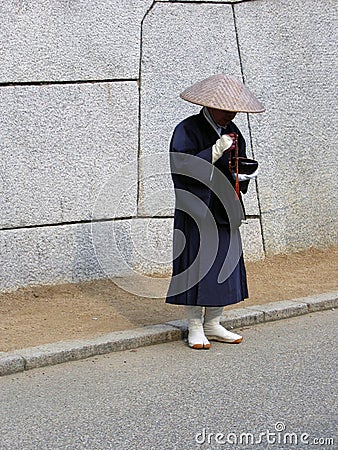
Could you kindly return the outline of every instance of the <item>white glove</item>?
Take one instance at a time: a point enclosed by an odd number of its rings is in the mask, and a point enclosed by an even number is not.
[[[258,167],[255,172],[249,175],[245,174],[238,174],[238,180],[241,181],[247,181],[251,179],[253,179],[257,177],[259,171]],[[233,178],[236,179],[236,173],[232,173]]]
[[[224,151],[230,148],[233,143],[233,141],[231,137],[225,134],[220,137],[212,147],[212,162],[213,164],[222,156]]]

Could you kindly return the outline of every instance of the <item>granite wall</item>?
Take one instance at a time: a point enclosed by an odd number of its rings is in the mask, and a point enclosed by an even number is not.
[[[334,0],[297,0],[206,1],[96,0],[2,0],[0,8],[0,148],[1,154],[0,177],[0,290],[7,290],[31,284],[49,284],[128,274],[131,267],[145,273],[165,274],[170,269],[173,195],[168,162],[168,145],[173,128],[179,121],[200,109],[179,99],[178,93],[193,82],[218,72],[233,74],[243,79],[266,106],[267,112],[261,115],[238,115],[236,121],[246,138],[249,153],[260,161],[260,175],[256,184],[252,182],[245,200],[249,220],[242,228],[246,259],[258,259],[271,254],[336,244],[334,116],[336,100],[334,95],[335,53]]]

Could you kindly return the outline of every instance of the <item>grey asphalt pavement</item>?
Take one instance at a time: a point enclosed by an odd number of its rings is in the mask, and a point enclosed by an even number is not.
[[[275,449],[337,449],[336,431],[337,423],[336,399],[337,394],[336,311],[327,310],[278,321],[255,325],[241,330],[245,340],[239,345],[212,343],[212,349],[199,351],[189,349],[182,341],[171,342],[28,371],[0,378],[0,450],[47,449],[157,449]]]

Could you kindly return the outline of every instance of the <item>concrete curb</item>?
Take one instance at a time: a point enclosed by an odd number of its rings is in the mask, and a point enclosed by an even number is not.
[[[171,326],[165,325],[156,325],[110,333],[93,339],[84,339],[73,341],[58,342],[24,349],[16,350],[10,353],[0,353],[0,376],[14,373],[35,368],[47,366],[75,360],[83,359],[97,355],[118,351],[126,350],[149,345],[180,339],[182,335],[181,331]]]
[[[187,323],[183,320],[176,320],[163,324],[110,333],[93,339],[86,339],[53,343],[14,351],[10,353],[0,352],[0,376],[12,374],[35,368],[57,364],[70,361],[78,360],[102,354],[182,339],[187,335]],[[229,329],[292,317],[322,310],[333,309],[338,306],[338,291],[291,300],[267,303],[263,305],[251,306],[227,312],[220,322]]]

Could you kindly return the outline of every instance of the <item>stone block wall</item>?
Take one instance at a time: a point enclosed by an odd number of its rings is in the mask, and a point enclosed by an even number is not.
[[[205,1],[97,0],[2,0],[0,8],[0,156],[0,291],[32,284],[48,284],[125,275],[131,267],[145,273],[166,273],[170,269],[173,196],[168,160],[168,146],[174,126],[186,116],[198,112],[199,108],[181,100],[178,94],[190,84],[215,73],[223,72],[241,77],[267,107],[267,113],[260,115],[238,115],[235,120],[246,138],[249,153],[260,161],[260,175],[256,184],[252,182],[245,200],[249,223],[241,227],[246,259],[258,259],[268,254],[334,245],[336,241],[334,115],[334,62],[335,58],[334,1],[297,0]]]

